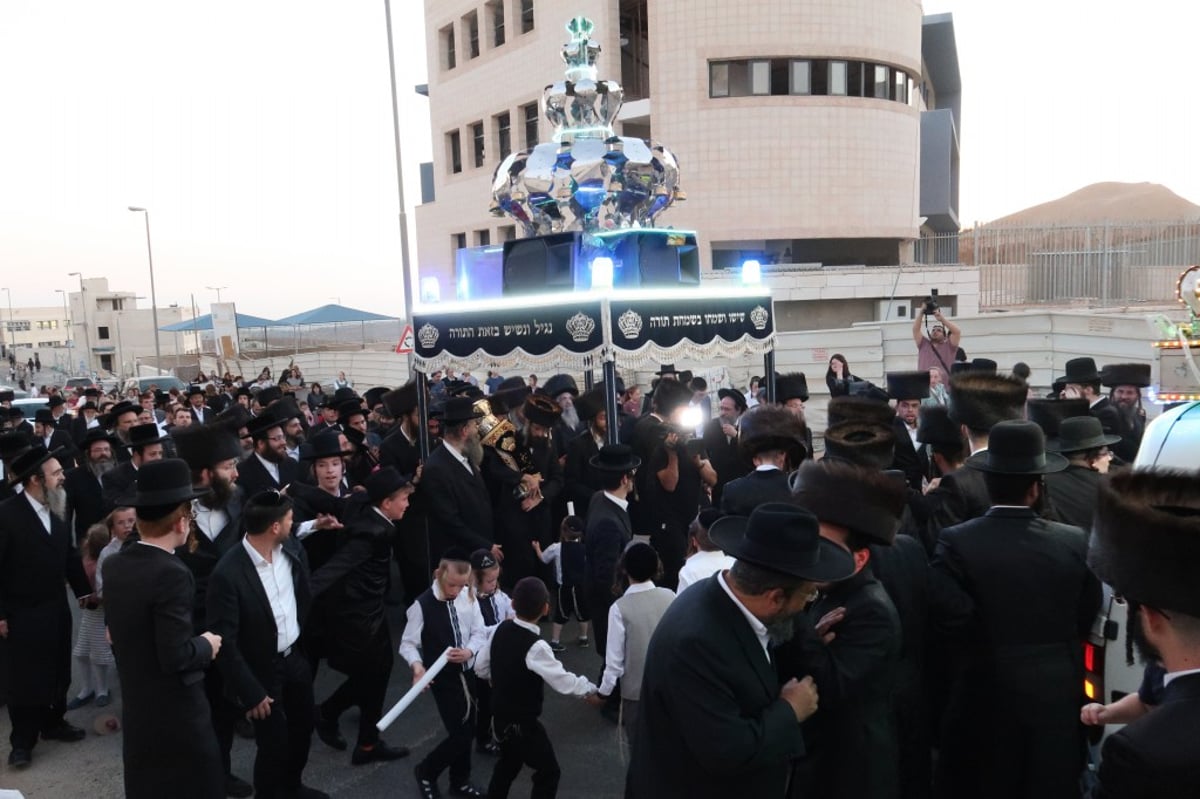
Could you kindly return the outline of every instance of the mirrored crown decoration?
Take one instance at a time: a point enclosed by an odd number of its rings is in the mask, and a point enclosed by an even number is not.
[[[552,140],[509,155],[496,169],[493,181],[491,212],[497,216],[507,215],[518,223],[526,237],[574,231],[590,233],[651,227],[656,217],[686,195],[679,189],[679,168],[674,154],[659,142],[615,135],[614,126],[623,103],[624,91],[618,81],[598,79],[597,62],[602,48],[591,37],[595,26],[588,18],[576,17],[566,26],[571,38],[562,49],[566,78],[545,88],[541,104],[546,118],[553,126]]]

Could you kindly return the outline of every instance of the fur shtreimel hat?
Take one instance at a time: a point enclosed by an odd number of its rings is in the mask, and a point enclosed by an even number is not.
[[[880,471],[868,469],[837,459],[825,459],[818,462],[806,462],[792,479],[793,496],[798,504],[812,512],[820,521],[844,527],[885,545],[892,545],[906,502],[905,484]]]
[[[781,450],[787,453],[790,462],[797,463],[807,456],[805,423],[795,414],[782,406],[759,405],[742,415],[738,423],[739,430],[738,441],[743,457],[750,458],[764,451]]]
[[[891,426],[862,422],[852,421],[842,423],[829,428],[825,434],[825,452],[827,458],[838,458],[877,471],[888,469],[894,460],[895,436]]]
[[[952,377],[949,388],[951,417],[955,422],[975,431],[989,431],[996,423],[1023,418],[1028,388],[1024,382],[1014,377],[983,372],[966,372]]]

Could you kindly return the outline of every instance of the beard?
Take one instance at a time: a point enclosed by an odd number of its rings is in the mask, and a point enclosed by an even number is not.
[[[793,638],[795,630],[795,618],[789,615],[772,621],[766,624],[768,635],[771,642],[775,645],[780,645],[789,641]]]
[[[480,467],[484,455],[482,443],[477,435],[471,435],[463,442],[462,449],[462,453],[472,464],[476,469]]]
[[[46,486],[44,497],[46,505],[54,516],[61,520],[65,520],[67,503],[67,493],[64,487],[60,487],[52,489]]]
[[[578,430],[580,426],[580,418],[575,407],[572,405],[563,409],[561,417],[562,421],[572,430]]]
[[[236,489],[234,483],[228,479],[214,473],[211,478],[210,486],[211,492],[206,496],[200,499],[201,504],[213,510],[222,510],[226,508],[234,496]]]
[[[105,474],[111,471],[116,465],[114,458],[107,458],[102,460],[88,461],[87,466],[88,470],[97,478],[101,478]]]
[[[290,449],[298,449],[305,441],[305,437],[304,433],[300,433],[293,437],[288,435],[287,439],[287,444]]]
[[[1138,656],[1143,663],[1149,663],[1153,661],[1161,661],[1161,653],[1147,638],[1141,622],[1140,603],[1129,601],[1128,608],[1126,650],[1127,664],[1133,666],[1133,651],[1136,650]]]
[[[269,446],[259,453],[263,459],[274,464],[281,464],[287,457],[286,453],[282,454],[275,450],[273,446]]]

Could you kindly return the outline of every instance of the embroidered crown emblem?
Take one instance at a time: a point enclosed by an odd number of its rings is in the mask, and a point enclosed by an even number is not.
[[[633,339],[637,338],[641,331],[643,326],[643,321],[642,317],[631,309],[621,315],[618,319],[618,328],[626,339]]]

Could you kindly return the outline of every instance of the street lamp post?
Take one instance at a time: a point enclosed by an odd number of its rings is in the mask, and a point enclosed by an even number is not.
[[[393,116],[393,128],[396,162],[401,252],[401,268],[405,314],[405,322],[411,324],[412,320],[413,292],[412,266],[409,252],[408,229],[404,191],[402,142],[400,132],[398,101],[396,82],[390,0],[384,0],[388,48],[388,60]]]
[[[214,287],[210,286],[205,286],[206,289],[215,291],[217,295],[217,303],[220,304],[221,302],[221,291],[228,288],[227,286]]]
[[[148,209],[141,207],[129,206],[128,211],[144,213],[150,278],[152,311],[152,322],[154,326],[154,334],[156,361],[156,368],[161,375],[161,354],[159,336],[159,330],[155,284]]]
[[[55,289],[56,293],[59,293],[62,297],[64,316],[64,323],[67,327],[67,339],[66,346],[67,352],[66,373],[69,377],[74,371],[72,362],[73,354],[73,348],[72,344],[73,336],[73,320],[67,304],[67,292],[63,289]]]
[[[10,349],[15,357],[15,352],[16,332],[14,329],[14,320],[11,299],[11,293],[9,288],[0,288],[3,291],[7,294],[8,300],[9,321],[7,326],[9,334],[11,334],[9,344]]]
[[[86,296],[83,278],[80,272],[72,272],[67,275],[79,277],[81,300],[81,304],[83,311],[83,316],[82,325],[85,336],[85,371],[90,378],[92,371],[92,354],[90,344],[90,334],[88,328],[88,320]]]

